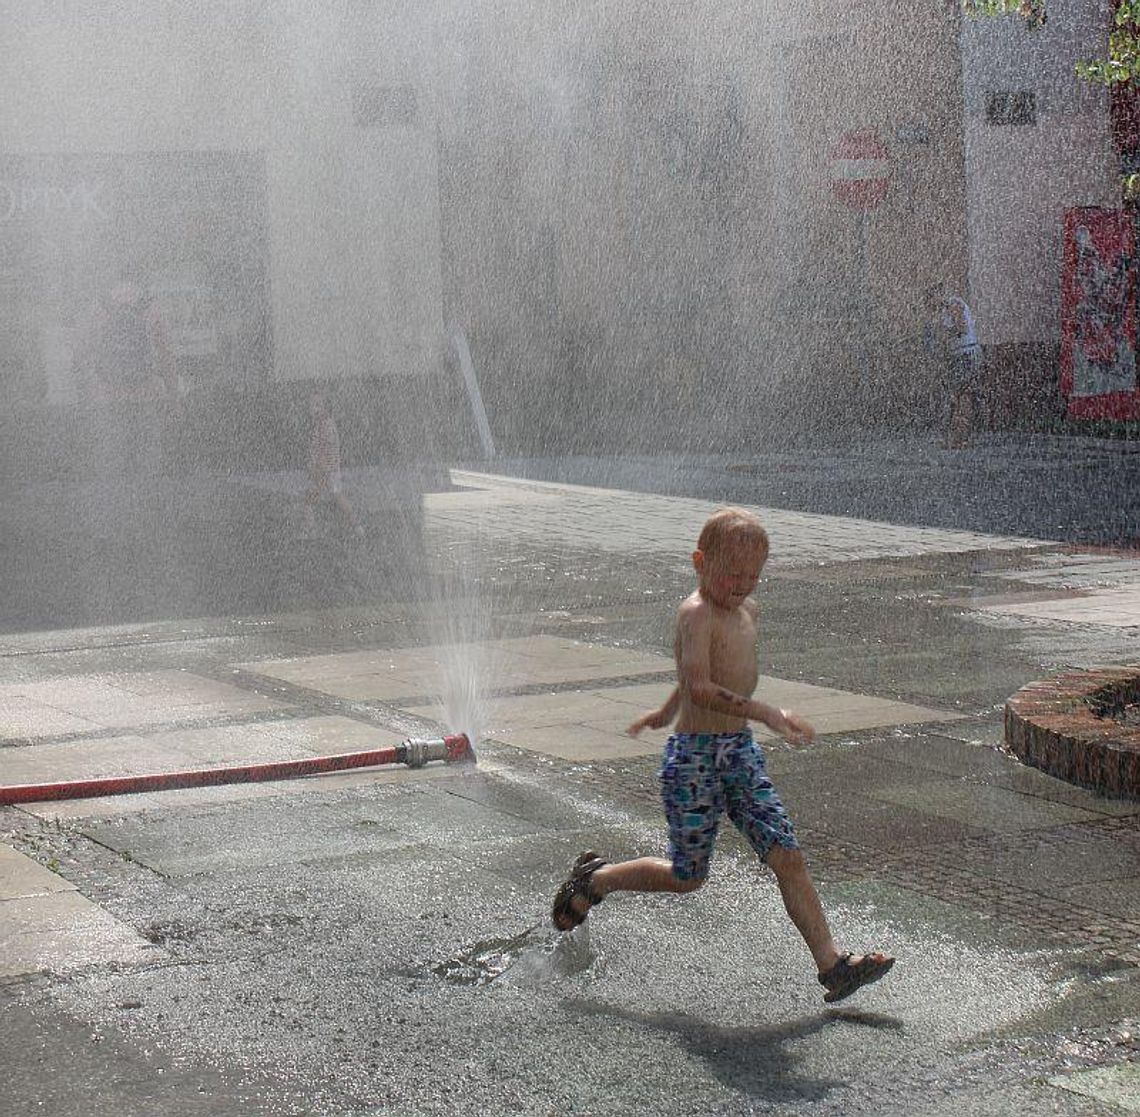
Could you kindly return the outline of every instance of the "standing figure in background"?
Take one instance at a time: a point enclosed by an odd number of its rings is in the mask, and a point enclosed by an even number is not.
[[[935,285],[927,290],[927,309],[929,317],[928,344],[944,364],[941,382],[943,420],[946,432],[945,447],[955,449],[967,446],[974,426],[981,367],[981,351],[972,310],[962,297],[948,294]]]
[[[310,395],[309,409],[312,422],[308,450],[308,471],[309,485],[305,495],[304,510],[305,529],[310,532],[316,529],[315,509],[322,496],[327,494],[335,503],[350,530],[360,538],[365,534],[342,488],[339,436],[335,420],[332,415],[324,392],[317,390]]]
[[[161,466],[164,427],[171,411],[178,404],[178,376],[168,329],[157,303],[137,273],[125,268],[105,294],[95,302],[90,330],[90,370],[94,407],[99,423],[101,473],[113,477],[153,481]]]

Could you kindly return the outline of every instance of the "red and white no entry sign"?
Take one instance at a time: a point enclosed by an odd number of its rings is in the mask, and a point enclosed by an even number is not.
[[[847,131],[835,142],[828,155],[828,168],[832,188],[836,196],[850,207],[860,211],[866,211],[875,208],[886,198],[891,172],[891,164],[889,150],[873,129]]]

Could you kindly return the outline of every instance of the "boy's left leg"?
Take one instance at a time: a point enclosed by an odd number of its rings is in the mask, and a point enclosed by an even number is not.
[[[801,850],[773,845],[765,859],[776,877],[786,911],[807,945],[820,973],[826,972],[837,963],[841,955],[835,943],[820,900]]]
[[[726,758],[723,775],[726,792],[726,807],[730,819],[746,838],[759,857],[766,862],[776,875],[786,911],[810,950],[820,972],[829,970],[840,957],[804,858],[796,839],[793,826],[767,772],[765,755],[761,746],[749,738]]]
[[[832,1003],[846,998],[862,986],[878,980],[890,970],[894,963],[893,958],[880,952],[857,954],[840,952],[834,942],[816,890],[801,851],[776,845],[769,850],[766,861],[776,875],[787,912],[808,946],[817,965],[819,982],[826,988],[825,1001]]]
[[[862,985],[878,979],[893,965],[893,959],[881,954],[852,955],[837,948],[813,881],[795,836],[794,828],[768,775],[763,750],[757,743],[749,741],[729,755],[724,776],[728,816],[776,875],[786,911],[807,945],[817,966],[820,982],[827,988],[826,1001],[842,1000]]]

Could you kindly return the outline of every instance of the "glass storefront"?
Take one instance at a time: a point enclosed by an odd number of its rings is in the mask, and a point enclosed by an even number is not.
[[[0,155],[0,396],[15,408],[73,404],[83,400],[99,309],[115,286],[125,280],[143,286],[164,326],[183,393],[218,386],[251,386],[266,380],[272,368],[265,164],[261,155],[232,152],[173,152],[169,153]]]

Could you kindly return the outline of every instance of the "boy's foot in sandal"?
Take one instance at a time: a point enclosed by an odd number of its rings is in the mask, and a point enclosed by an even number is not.
[[[826,989],[825,1002],[832,1003],[843,1000],[863,986],[879,980],[894,966],[895,958],[877,952],[857,956],[850,953],[843,954],[831,969],[818,975],[818,980]]]
[[[584,922],[591,907],[602,901],[603,897],[593,889],[592,878],[595,871],[607,864],[593,851],[584,851],[575,859],[568,877],[559,888],[555,896],[552,908],[552,919],[556,928],[562,931],[568,931]]]

